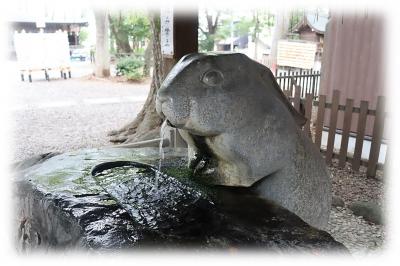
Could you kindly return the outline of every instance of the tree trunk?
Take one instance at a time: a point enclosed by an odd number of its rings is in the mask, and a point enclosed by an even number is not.
[[[210,15],[206,9],[205,11],[207,23],[207,32],[202,31],[206,36],[207,41],[208,39],[207,50],[208,51],[212,51],[214,50],[215,40],[215,35],[217,30],[220,13],[220,11],[217,12],[214,22],[212,15]]]
[[[132,53],[132,49],[129,43],[129,36],[125,34],[118,31],[115,27],[116,26],[112,26],[110,27],[114,36],[117,50],[118,53]]]
[[[133,121],[124,126],[120,130],[109,132],[110,140],[111,142],[120,143],[128,143],[146,140],[158,137],[160,128],[162,121],[156,112],[155,107],[155,103],[156,95],[164,77],[162,70],[162,60],[160,40],[160,17],[159,13],[150,13],[150,21],[152,32],[152,37],[153,67],[153,72],[151,85],[149,94],[142,109]]]
[[[278,10],[278,13],[276,14],[275,25],[272,42],[271,48],[271,52],[270,57],[272,61],[273,68],[277,68],[277,51],[278,41],[283,38],[286,38],[288,30],[290,17],[287,10]]]
[[[260,30],[259,21],[259,15],[258,10],[255,10],[254,17],[255,24],[253,37],[254,45],[254,59],[258,61],[258,38]]]
[[[129,39],[127,35],[119,36],[120,35],[119,33],[117,38],[116,36],[116,40],[117,48],[118,53],[129,53],[129,55],[133,51],[129,43]]]
[[[94,15],[95,13],[96,33],[96,41],[95,64],[95,75],[98,77],[110,77],[110,65],[109,42],[109,28],[107,16],[107,10],[95,10]]]
[[[123,22],[123,18],[121,12],[120,12],[118,17],[114,16],[108,15],[108,18],[110,26],[111,31],[116,43],[117,49],[117,53],[131,53],[132,49],[129,42],[129,37],[127,32],[123,31],[120,30],[121,27]]]
[[[152,52],[153,42],[152,38],[150,38],[144,54],[144,63],[143,72],[146,77],[148,77],[150,74],[150,68],[153,62],[152,57]]]

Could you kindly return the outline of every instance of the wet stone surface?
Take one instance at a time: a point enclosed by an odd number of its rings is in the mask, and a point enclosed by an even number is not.
[[[340,243],[335,241],[329,234],[311,227],[289,211],[255,196],[245,189],[218,187],[210,187],[194,182],[185,168],[185,149],[175,151],[166,149],[162,172],[167,174],[159,175],[157,181],[155,168],[131,167],[119,167],[101,172],[92,178],[91,169],[97,164],[108,161],[132,160],[153,165],[157,164],[159,150],[148,148],[130,150],[124,149],[93,149],[61,154],[16,172],[15,181],[15,202],[18,207],[16,212],[18,248],[22,250],[36,249],[73,248],[100,249],[143,248],[191,248],[202,249],[261,248],[272,252],[296,251],[314,254],[329,251],[348,252]]]

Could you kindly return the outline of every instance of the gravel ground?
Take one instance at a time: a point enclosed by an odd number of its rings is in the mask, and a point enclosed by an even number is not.
[[[329,224],[327,230],[336,240],[344,244],[350,251],[354,255],[362,255],[381,251],[384,244],[385,233],[385,229],[384,225],[376,225],[366,221],[361,217],[355,216],[348,207],[351,204],[358,201],[371,201],[377,203],[384,211],[384,186],[383,181],[384,177],[383,172],[378,170],[375,178],[366,178],[366,168],[362,166],[358,172],[352,170],[351,164],[347,163],[343,169],[338,167],[338,160],[334,159],[332,165],[328,167],[331,175],[332,185],[332,193],[344,201],[344,207],[332,207],[330,214]],[[316,121],[317,114],[315,106],[312,111],[312,121]],[[312,133],[314,138],[315,129],[312,125]]]
[[[366,177],[366,170],[363,166],[359,172],[352,171],[350,163],[343,169],[338,169],[338,160],[334,160],[332,166],[328,167],[332,178],[332,187],[333,193],[344,201],[345,207],[332,207],[330,215],[329,224],[327,230],[336,240],[344,244],[350,251],[354,255],[363,255],[367,253],[379,252],[382,248],[384,244],[385,232],[385,227],[382,225],[376,225],[366,221],[361,217],[355,215],[346,207],[357,201],[372,201],[377,203],[382,207],[384,200],[384,188],[382,180],[383,173],[379,170],[376,179]]]
[[[15,90],[13,118],[14,122],[13,140],[14,144],[14,161],[22,160],[37,154],[53,151],[63,152],[77,149],[110,145],[107,135],[108,130],[118,129],[133,119],[140,110],[148,93],[149,81],[139,84],[120,83],[104,80],[89,80],[85,78],[74,78],[69,80],[35,81],[31,83],[16,83]],[[354,255],[377,252],[384,243],[385,228],[365,221],[363,218],[355,216],[347,207],[351,202],[362,200],[371,200],[383,204],[383,190],[382,173],[379,174],[377,179],[365,178],[365,168],[358,172],[352,171],[348,164],[345,169],[339,169],[336,162],[329,168],[332,177],[333,193],[343,199],[345,207],[333,207],[327,230],[337,240],[345,245]]]
[[[38,81],[31,83],[19,83],[15,90],[15,109],[13,113],[13,142],[14,150],[13,161],[23,160],[37,154],[49,152],[61,152],[84,148],[98,147],[112,144],[108,140],[107,132],[120,128],[133,119],[140,110],[148,94],[149,82],[134,84],[95,80],[89,80],[84,78],[65,80],[55,80],[50,82]]]
[[[104,146],[112,144],[108,141],[107,132],[121,127],[125,124],[132,120],[141,107],[143,103],[123,103],[121,104],[106,104],[92,108],[82,107],[76,107],[72,109],[67,107],[41,110],[30,110],[28,117],[25,112],[16,112],[15,117],[16,128],[14,136],[14,160],[20,160],[25,159],[37,154],[49,152],[62,152],[74,150],[82,148],[90,148]]]
[[[366,168],[362,166],[359,171],[352,171],[351,164],[347,163],[346,164],[345,168],[341,169],[338,166],[338,161],[334,160],[333,164],[330,166],[328,168],[331,173],[332,177],[332,183],[333,193],[338,196],[348,205],[357,201],[372,201],[378,203],[378,205],[382,206],[384,202],[383,172],[378,169],[376,178],[366,178]]]
[[[328,228],[327,231],[338,241],[345,245],[353,255],[360,255],[362,256],[367,253],[379,252],[384,244],[384,227],[382,226],[367,222],[361,217],[355,216],[349,209],[341,207],[333,207],[331,210]]]

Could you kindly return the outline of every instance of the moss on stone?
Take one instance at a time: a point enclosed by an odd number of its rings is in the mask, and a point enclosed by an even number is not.
[[[117,201],[116,201],[113,199],[103,199],[105,200],[101,200],[101,204],[109,206],[113,205],[117,205]]]
[[[44,175],[40,175],[35,177],[35,180],[39,183],[43,185],[45,185],[49,187],[53,187],[58,186],[64,183],[65,178],[69,175],[69,173],[65,171],[57,171],[50,174]]]
[[[170,176],[175,178],[183,183],[184,183],[203,193],[205,195],[212,198],[215,196],[215,190],[213,187],[203,183],[195,177],[192,170],[187,167],[167,167],[161,171],[169,176]]]
[[[166,174],[170,176],[172,176],[179,179],[183,178],[185,179],[194,177],[193,176],[193,172],[191,169],[182,167],[170,167],[172,168],[168,168],[163,171]]]
[[[81,175],[77,178],[71,181],[74,182],[74,183],[79,185],[83,185],[87,182],[84,180],[89,176],[91,176],[91,167],[89,166],[85,168],[82,171]]]
[[[59,173],[61,174],[51,176],[48,180],[48,184],[51,186],[56,186],[61,184],[65,181],[63,180],[66,175],[67,177],[67,174],[65,173]]]

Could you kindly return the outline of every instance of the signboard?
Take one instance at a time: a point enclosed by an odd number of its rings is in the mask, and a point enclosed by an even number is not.
[[[174,54],[173,32],[173,11],[172,7],[170,8],[162,8],[160,13],[161,27],[161,52],[163,56],[167,56],[172,57]]]
[[[14,33],[14,42],[18,63],[20,70],[38,70],[48,68],[53,68],[68,67],[70,64],[70,59],[68,37],[66,32],[58,32],[54,33]]]
[[[317,47],[317,43],[308,42],[286,41],[282,40],[278,41],[277,62],[278,66],[286,66],[304,69],[309,69],[313,68],[315,59],[315,55]]]
[[[45,28],[45,21],[43,20],[39,20],[37,21],[36,22],[36,27],[39,28]]]

